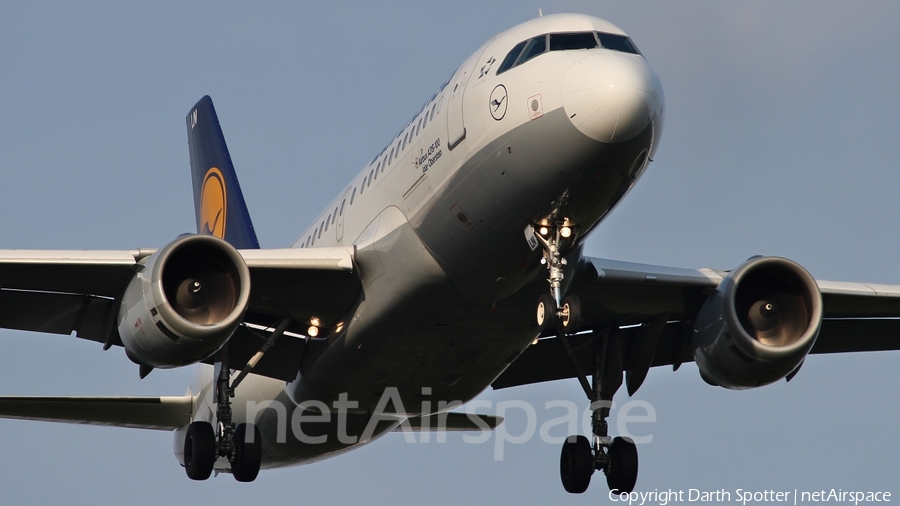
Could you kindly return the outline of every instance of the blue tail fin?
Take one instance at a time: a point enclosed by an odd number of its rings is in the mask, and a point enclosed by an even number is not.
[[[212,235],[223,239],[238,249],[259,249],[259,244],[238,181],[211,98],[205,95],[191,110],[187,117],[188,142],[194,194],[194,202],[198,233]]]

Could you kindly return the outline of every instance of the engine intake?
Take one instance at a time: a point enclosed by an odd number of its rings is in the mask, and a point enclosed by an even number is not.
[[[249,269],[238,251],[225,241],[208,235],[188,235],[180,237],[149,257],[127,287],[120,306],[118,328],[127,355],[136,363],[162,368],[176,367],[198,362],[210,356],[225,344],[239,325],[248,306],[250,289]]]
[[[759,257],[747,261],[727,275],[703,305],[696,320],[692,341],[694,356],[702,377],[709,383],[731,389],[752,388],[772,383],[785,377],[799,367],[814,344],[820,330],[822,318],[822,298],[815,279],[797,263],[778,257]]]

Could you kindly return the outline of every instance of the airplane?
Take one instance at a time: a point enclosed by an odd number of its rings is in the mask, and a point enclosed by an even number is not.
[[[186,451],[178,456],[192,478],[208,477],[213,468],[250,482],[259,469],[315,460],[364,444],[335,442],[339,427],[328,427],[326,445],[277,444],[279,412],[262,410],[253,425],[232,424],[226,414],[231,403],[236,421],[249,402],[277,401],[291,409],[310,400],[333,406],[343,392],[359,402],[355,432],[363,435],[374,405],[392,385],[409,410],[378,427],[365,442],[407,423],[425,425],[421,404],[469,400],[491,384],[496,388],[577,376],[591,402],[608,400],[625,375],[629,392],[639,388],[649,367],[696,361],[706,381],[730,388],[747,388],[794,376],[808,353],[892,349],[897,287],[815,281],[793,261],[755,257],[731,272],[643,266],[582,256],[583,239],[627,193],[654,157],[663,118],[663,95],[658,79],[624,32],[600,20],[579,16],[545,16],[498,35],[468,59],[288,250],[260,250],[210,101],[204,97],[187,116],[199,235],[181,237],[158,251],[90,252],[4,252],[3,327],[69,334],[124,348],[143,372],[207,361],[189,397],[152,399],[4,398],[5,416],[172,429]],[[561,474],[567,491],[585,489],[594,470],[604,470],[611,488],[633,489],[637,461],[633,444],[604,434],[605,410],[600,407],[591,439],[578,436],[564,445]],[[256,438],[240,443],[249,428]],[[467,420],[447,417],[464,429]],[[176,271],[175,282],[163,274]]]

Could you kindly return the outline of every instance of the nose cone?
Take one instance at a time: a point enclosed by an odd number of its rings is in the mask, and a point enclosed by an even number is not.
[[[581,59],[568,69],[563,77],[562,94],[564,108],[571,121],[582,133],[595,140],[610,143],[616,143],[628,141],[644,131],[654,118],[660,119],[662,115],[663,98],[662,89],[657,76],[644,59],[636,55],[608,51]]]

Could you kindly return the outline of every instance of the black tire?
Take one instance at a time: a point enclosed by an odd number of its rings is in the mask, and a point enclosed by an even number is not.
[[[235,453],[235,457],[231,464],[232,473],[236,481],[241,482],[251,482],[255,480],[258,475],[261,463],[262,445],[261,437],[259,429],[254,425],[242,424],[238,424],[235,429],[234,437]],[[247,442],[246,439],[248,427],[252,428],[254,437],[252,442]]]
[[[574,334],[579,331],[581,315],[581,307],[579,298],[576,296],[566,296],[562,302],[563,316],[561,319],[561,323],[565,332],[568,334]]]
[[[556,332],[557,323],[556,308],[556,301],[548,294],[544,294],[539,297],[537,305],[536,318],[537,325],[542,335],[544,332]]]
[[[187,475],[190,479],[200,481],[208,479],[212,473],[216,458],[216,441],[212,427],[208,422],[198,421],[190,424],[186,432],[184,446],[184,464]]]
[[[628,493],[632,492],[636,484],[638,469],[638,453],[635,445],[630,438],[620,437],[615,437],[609,449],[610,467],[607,471],[607,482],[610,490],[620,493]]]
[[[568,493],[578,494],[585,492],[590,484],[591,477],[594,471],[594,456],[590,442],[585,436],[580,435],[567,438],[563,445],[560,460],[560,473],[563,486]]]

